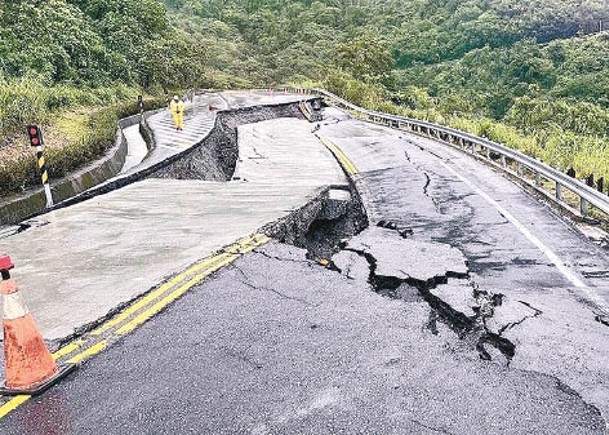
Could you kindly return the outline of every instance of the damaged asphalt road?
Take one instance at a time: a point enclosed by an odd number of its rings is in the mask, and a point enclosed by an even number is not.
[[[326,109],[326,119],[319,131],[344,151],[359,170],[356,184],[372,227],[348,242],[344,251],[335,256],[336,266],[347,276],[358,280],[365,279],[379,293],[408,302],[424,298],[432,311],[427,326],[430,332],[452,342],[451,335],[458,338],[459,352],[475,354],[492,364],[546,374],[561,380],[599,410],[609,421],[609,328],[601,322],[600,308],[587,298],[591,293],[606,302],[609,298],[609,284],[604,276],[609,268],[607,251],[593,244],[563,218],[499,174],[455,150],[421,137],[345,118],[334,109]],[[472,186],[486,193],[550,251],[556,254],[570,271],[586,283],[586,291],[576,288],[568,276],[563,275],[540,249],[490,202],[474,190]],[[444,270],[432,267],[450,249],[458,250],[466,260],[467,272],[463,275],[462,260],[441,261]],[[417,247],[416,243],[432,243],[433,249]],[[393,248],[401,239],[404,244],[400,250]],[[392,236],[380,227],[394,229]],[[401,252],[393,259],[389,252]],[[361,257],[355,260],[352,250]]]
[[[49,392],[0,421],[2,433],[40,434],[133,433],[152,434],[197,433],[232,434],[311,434],[334,433],[365,434],[603,434],[604,422],[598,410],[554,377],[488,363],[476,355],[461,351],[460,340],[443,333],[435,335],[423,326],[431,311],[426,301],[406,302],[377,295],[365,281],[352,279],[307,260],[305,250],[273,242],[248,255],[204,282],[132,335],[126,337]]]
[[[212,276],[140,328],[121,339],[48,392],[15,410],[0,422],[0,433],[41,434],[135,433],[298,434],[605,434],[609,415],[609,330],[598,310],[506,216],[446,167],[452,168],[499,203],[605,300],[609,297],[606,275],[609,265],[606,252],[589,242],[563,219],[503,177],[476,162],[431,141],[354,120],[328,109],[319,131],[343,150],[360,172],[354,183],[358,192],[334,191],[334,200],[357,199],[339,213],[304,208],[309,220],[291,222],[285,234],[278,231],[276,237],[294,244],[272,242],[249,253]],[[356,234],[364,226],[359,206],[365,209],[369,226]],[[326,268],[316,261],[327,255],[331,260]]]

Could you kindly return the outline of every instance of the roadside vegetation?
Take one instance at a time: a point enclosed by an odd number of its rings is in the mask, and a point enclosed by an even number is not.
[[[478,134],[522,150],[562,170],[573,166],[579,176],[609,176],[607,141],[609,125],[609,34],[586,35],[609,9],[609,0],[534,0],[527,2],[512,0],[388,0],[166,0],[5,0],[0,6],[0,196],[16,193],[36,184],[35,162],[23,139],[23,124],[35,121],[46,125],[50,171],[53,178],[67,173],[101,155],[113,141],[115,120],[132,106],[137,94],[160,98],[191,88],[237,88],[286,84],[322,86],[364,107],[439,122]]]

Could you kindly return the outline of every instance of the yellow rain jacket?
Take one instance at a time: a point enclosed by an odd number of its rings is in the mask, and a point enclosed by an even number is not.
[[[172,113],[174,123],[177,129],[183,129],[184,123],[184,114],[185,104],[181,99],[176,102],[173,98],[170,104],[170,109]]]

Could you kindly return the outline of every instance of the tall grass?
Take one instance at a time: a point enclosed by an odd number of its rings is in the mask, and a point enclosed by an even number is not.
[[[46,86],[40,78],[31,74],[20,78],[7,80],[0,74],[0,137],[23,128],[27,123],[35,123],[46,124],[50,119],[51,115],[59,110],[63,110],[78,106],[101,106],[113,104],[130,99],[135,100],[139,91],[118,83],[111,86],[95,88],[79,88],[66,85]]]
[[[97,159],[114,144],[117,122],[120,118],[137,113],[139,109],[136,102],[137,90],[121,85],[91,89],[59,85],[47,88],[37,77],[26,76],[21,78],[8,81],[0,77],[0,195],[5,197],[22,192],[31,187],[39,185],[39,177],[31,149],[20,142],[25,134],[25,125],[29,123],[39,123],[47,126],[47,132],[61,132],[63,139],[60,143],[50,144],[45,149],[48,171],[51,179],[61,178]],[[149,101],[148,107],[161,107],[164,103],[164,99]],[[6,142],[16,141],[18,146]],[[78,109],[80,107],[90,107],[86,110]]]

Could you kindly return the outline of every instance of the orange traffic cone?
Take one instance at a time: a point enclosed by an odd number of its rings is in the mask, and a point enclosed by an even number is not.
[[[0,293],[3,304],[3,320],[5,363],[5,388],[0,389],[0,394],[7,395],[27,394],[32,395],[38,394],[45,390],[58,380],[67,374],[74,366],[69,366],[60,370],[48,350],[32,316],[29,311],[16,285],[9,272],[14,266],[9,256],[0,256],[0,271],[2,278],[0,285]]]

